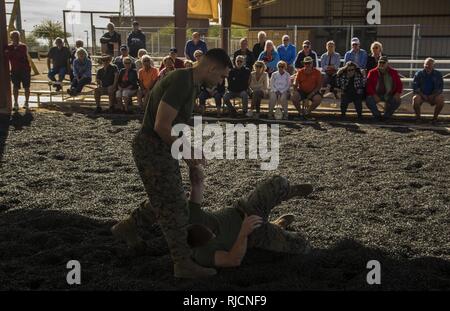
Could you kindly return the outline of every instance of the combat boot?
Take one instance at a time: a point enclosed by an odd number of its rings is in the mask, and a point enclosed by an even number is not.
[[[217,271],[212,268],[208,268],[200,266],[190,259],[187,259],[182,261],[174,263],[174,276],[177,278],[187,278],[191,279],[200,278],[204,278],[216,275]]]
[[[131,217],[129,217],[119,222],[111,228],[111,233],[112,231],[113,236],[120,240],[125,241],[128,247],[138,252],[142,252],[147,246],[145,242],[139,235],[137,231],[137,228],[134,221]]]
[[[313,186],[310,184],[299,184],[297,185],[291,185],[288,194],[284,200],[288,200],[294,197],[302,196],[306,196],[313,192]]]
[[[277,219],[272,222],[271,223],[280,227],[283,229],[285,229],[290,225],[292,224],[295,219],[295,216],[292,214],[284,214]]]

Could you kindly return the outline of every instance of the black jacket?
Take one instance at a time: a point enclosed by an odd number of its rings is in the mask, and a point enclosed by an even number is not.
[[[229,73],[229,75],[227,79],[228,81],[228,90],[231,92],[239,92],[246,91],[249,87],[249,83],[250,75],[251,73],[249,69],[245,67],[241,67],[241,69],[233,68]]]
[[[136,58],[138,54],[139,49],[145,49],[146,47],[146,37],[142,31],[138,30],[137,32],[131,32],[128,36],[127,40],[127,44],[129,48],[129,54],[134,57]]]
[[[123,88],[127,88],[128,86],[132,85],[132,89],[138,89],[138,75],[136,70],[134,69],[130,69],[128,75],[128,81],[122,81],[122,79],[126,71],[126,69],[122,69],[119,74],[119,77],[118,82],[119,86]]]

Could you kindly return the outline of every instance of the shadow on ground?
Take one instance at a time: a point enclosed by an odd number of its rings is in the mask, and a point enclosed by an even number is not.
[[[124,244],[114,240],[110,233],[109,229],[113,222],[52,210],[12,210],[0,212],[0,289],[41,290],[58,289],[157,290],[345,290],[353,289],[362,290],[450,290],[450,262],[437,258],[430,257],[418,258],[397,258],[376,249],[368,248],[354,240],[342,240],[329,249],[317,249],[307,256],[281,254],[251,249],[239,269],[222,269],[216,277],[200,281],[172,279],[171,264],[166,245],[157,226],[149,229],[146,233],[149,244],[148,254],[136,257],[129,253]],[[81,265],[81,285],[75,287],[67,285],[66,278],[67,270],[66,265],[69,260],[78,260]],[[370,286],[366,283],[367,261],[377,259],[381,264],[381,285]]]

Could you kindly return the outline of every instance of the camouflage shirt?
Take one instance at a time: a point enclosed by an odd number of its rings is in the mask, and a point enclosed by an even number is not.
[[[210,241],[204,246],[193,249],[193,259],[202,266],[211,267],[215,266],[215,251],[230,251],[234,244],[239,234],[243,220],[238,211],[234,208],[227,208],[212,212],[202,210],[200,205],[189,201],[190,216],[189,223],[194,224],[203,224],[215,233],[216,237]]]
[[[142,128],[145,133],[152,133],[154,128],[157,111],[161,101],[163,101],[178,111],[178,114],[172,125],[179,123],[187,123],[191,118],[194,107],[195,101],[199,92],[199,85],[194,85],[193,74],[193,68],[187,69],[179,69],[171,72],[161,80],[157,82],[153,89],[152,89],[148,100],[143,122]]]

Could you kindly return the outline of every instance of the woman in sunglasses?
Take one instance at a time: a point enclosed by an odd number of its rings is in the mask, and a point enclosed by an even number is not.
[[[354,63],[354,62],[350,61],[345,64],[345,66],[338,71],[337,76],[337,83],[338,87],[342,89],[341,106],[340,104],[342,117],[346,116],[347,109],[349,104],[353,102],[358,116],[358,118],[362,118],[362,101],[363,99],[366,81],[359,67]]]
[[[128,56],[123,59],[124,68],[120,71],[119,75],[118,84],[118,89],[116,95],[117,103],[122,107],[122,111],[128,113],[128,106],[132,104],[132,97],[137,95],[138,87],[138,75],[135,69],[132,68],[132,61]]]

